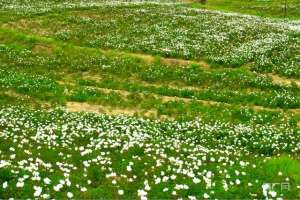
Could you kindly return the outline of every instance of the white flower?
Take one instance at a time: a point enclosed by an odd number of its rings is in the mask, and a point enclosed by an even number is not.
[[[6,189],[8,186],[8,182],[6,182],[8,181],[4,182],[2,186],[3,186],[3,189]]]
[[[226,192],[228,189],[228,185],[226,181],[224,179],[223,182],[223,187]]]
[[[68,192],[67,195],[68,198],[73,198],[74,195],[72,194],[74,193]]]
[[[212,172],[210,171],[208,171],[206,175],[207,178],[211,178],[212,176]]]
[[[269,195],[270,193],[271,197],[275,198],[273,197],[276,197],[277,193],[274,191],[269,191]]]
[[[44,183],[48,185],[49,184],[51,183],[51,180],[48,178],[44,178]]]
[[[162,182],[166,182],[170,179],[169,178],[168,176],[164,176],[162,180],[164,181]]]
[[[238,177],[240,173],[238,170],[235,170],[235,173]]]
[[[235,179],[237,180],[235,181],[238,186],[240,183],[241,183],[239,179]]]
[[[246,163],[244,161],[240,161],[240,165],[242,166],[246,166]]]
[[[266,198],[268,195],[267,194],[267,190],[270,189],[270,184],[263,184],[262,186],[263,192],[263,194]]]
[[[145,196],[141,196],[141,200],[147,200],[147,197]]]
[[[69,179],[66,179],[66,185],[70,187],[71,185],[71,183]]]
[[[24,186],[24,182],[17,182],[16,187],[18,188],[22,188]]]
[[[208,199],[210,196],[206,193],[204,193],[203,197],[206,199]]]
[[[138,190],[138,196],[146,196],[147,194],[147,192],[143,190]]]
[[[122,189],[118,190],[118,194],[121,195],[125,194],[124,193],[124,190],[120,190]]]
[[[40,196],[44,199],[46,199],[50,198],[50,195],[49,194],[43,194]]]
[[[159,184],[161,181],[161,177],[160,179],[159,177],[155,179],[155,184]]]
[[[151,188],[147,183],[145,186],[145,190],[147,190],[147,191],[151,190]]]
[[[165,188],[164,187],[163,192],[166,192],[170,189],[166,188]]]
[[[59,184],[55,186],[52,188],[56,191],[60,191],[61,188],[63,188],[63,185],[61,184]]]
[[[286,177],[285,180],[286,181],[288,182],[289,181],[289,177]]]
[[[187,175],[192,178],[195,176],[193,172],[188,172]]]
[[[201,182],[202,181],[198,178],[194,177],[193,180],[194,183],[197,184]]]
[[[87,190],[87,188],[86,187],[82,187],[80,190],[82,191],[80,192],[86,192]]]
[[[283,174],[280,170],[278,173],[279,176],[282,176]]]
[[[35,189],[34,196],[35,197],[39,197],[41,195],[42,191],[42,187],[38,186],[34,186],[34,191]]]
[[[130,171],[128,172],[132,171],[132,168],[129,164],[129,166],[127,166],[127,171]]]
[[[196,200],[196,197],[194,196],[189,196],[187,197],[191,200]]]

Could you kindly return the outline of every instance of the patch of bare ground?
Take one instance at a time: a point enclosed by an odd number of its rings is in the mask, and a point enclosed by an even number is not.
[[[110,114],[114,113],[117,114],[121,114],[134,115],[135,112],[133,111],[125,110],[121,110],[121,113],[120,110],[115,108],[111,109],[110,109],[106,106],[99,105],[86,103],[84,102],[67,102],[66,105],[66,109],[71,112],[86,112],[95,113]]]
[[[32,52],[35,53],[39,54],[42,53],[40,54],[52,55],[53,53],[53,47],[49,45],[45,44],[37,44],[32,48]]]
[[[151,93],[154,97],[161,99],[163,102],[178,101],[182,101],[187,103],[193,101],[195,101],[201,103],[205,105],[222,105],[227,106],[234,105],[229,103],[228,103],[209,100],[203,100],[188,98],[173,96],[168,96]],[[93,86],[85,86],[85,87],[96,90],[106,93],[113,92],[117,93],[123,97],[126,98],[132,93],[126,90],[122,90],[106,88],[99,87]],[[258,111],[262,110],[275,111],[284,111],[284,109],[276,108],[270,108],[262,106],[250,105],[248,106],[252,107],[254,110]],[[188,89],[196,91],[202,90],[196,87],[180,87],[169,85],[167,87],[175,89]],[[300,116],[300,109],[287,109],[286,111],[294,113],[298,115],[299,114]],[[76,84],[71,82],[59,81],[59,84],[65,85],[66,84],[73,85],[71,86],[76,86]],[[146,86],[160,87],[162,86],[158,84],[154,84],[146,83]],[[142,96],[145,94],[141,93],[136,93]],[[233,104],[235,105],[237,105],[237,104]]]
[[[157,119],[174,119],[169,116],[157,116],[157,110],[153,109],[144,111],[138,109],[127,109],[98,105],[86,103],[74,102],[68,102],[66,105],[67,110],[73,112],[86,112],[99,113],[113,115],[141,116],[146,117]],[[164,103],[175,101],[182,101],[188,103],[192,102],[192,101],[200,103],[207,106],[233,106],[233,104],[221,102],[208,100],[201,100],[189,98],[185,98],[173,96],[169,96],[159,95],[154,93],[150,93],[155,97],[162,100],[163,104]],[[249,105],[248,106],[256,111],[276,111],[286,113],[293,113],[296,115],[300,115],[300,109],[286,109],[286,110],[278,108],[270,108],[261,106]],[[125,98],[132,94],[131,92],[124,90],[120,90],[105,88],[90,86],[85,86],[88,88],[100,91],[106,93],[114,92]],[[144,98],[144,93],[136,93]],[[59,84],[66,84],[66,83],[60,80]],[[67,83],[71,85],[75,86],[75,83]],[[300,120],[297,125],[300,127]],[[235,104],[234,105],[239,106]]]
[[[165,120],[174,120],[174,118],[170,116],[165,115],[161,115],[159,116],[156,109],[145,110],[135,109],[122,108],[106,106],[101,105],[97,104],[92,104],[84,102],[67,102],[65,106],[66,110],[70,112],[85,112],[99,114],[103,114],[116,116],[118,115],[135,116],[148,117],[146,118]],[[182,100],[185,102],[189,102],[192,100],[190,99],[185,99],[174,97],[167,97],[163,96],[162,98],[163,102],[167,102],[177,100]],[[252,108],[257,111],[267,110],[272,111],[279,111],[284,112],[283,110],[277,109],[272,109],[259,106],[253,106]],[[221,103],[209,101],[205,101],[197,100],[197,102],[200,102],[206,105],[210,105],[212,106]],[[288,111],[298,115],[300,114],[300,109],[289,109]],[[300,121],[298,121],[296,126],[300,127]],[[222,103],[228,106],[231,104],[228,104]]]
[[[266,74],[272,79],[273,84],[284,86],[291,86],[293,82],[294,83],[299,87],[300,87],[300,80],[296,79],[282,77],[276,74],[270,73]],[[243,66],[248,70],[248,71],[252,73],[251,68],[251,66],[254,64],[252,63],[248,63]]]
[[[210,69],[210,65],[206,61],[202,60],[187,60],[178,58],[174,58],[158,57],[149,54],[137,53],[131,53],[114,50],[102,50],[103,53],[108,53],[112,51],[117,52],[117,54],[124,55],[126,55],[140,59],[144,62],[149,64],[154,63],[157,59],[162,63],[169,66],[173,66],[182,67],[187,66],[192,64],[199,65],[201,68],[206,69]]]
[[[163,103],[174,101],[182,101],[188,103],[193,101],[201,103],[205,105],[220,105],[229,106],[233,104],[221,102],[208,100],[203,100],[188,98],[172,96],[168,96],[160,95],[153,93],[150,94],[157,98],[162,100]],[[120,90],[105,88],[90,86],[85,86],[88,88],[100,91],[105,93],[114,92],[125,98],[126,98],[132,93],[125,90]],[[283,111],[283,109],[277,108],[269,108],[261,106],[249,106],[251,107],[255,110],[258,111],[262,110],[277,111]],[[294,113],[298,111],[298,109],[289,109],[286,111],[289,111]],[[145,95],[142,93],[136,93],[139,94],[141,96]]]
[[[133,94],[132,93],[126,90],[122,90],[106,88],[93,86],[84,86],[87,88],[96,90],[106,93],[114,92],[125,98],[131,94]],[[150,94],[154,96],[154,97],[162,99],[163,102],[174,101],[180,101],[189,102],[193,100],[194,99],[188,98],[179,97],[173,96],[166,96],[153,93]],[[213,101],[199,100],[194,100],[200,102],[201,102],[204,104],[215,104],[213,105],[220,103],[220,102]],[[58,81],[59,84],[63,85],[67,84],[73,86],[77,85],[74,83],[67,82],[69,83],[67,83],[63,81]],[[159,86],[161,85],[155,84],[148,84],[148,86],[160,87]],[[193,89],[193,87],[188,87],[186,88],[180,88],[183,89]],[[175,87],[170,86],[170,88],[178,89],[178,87],[173,86]],[[142,93],[136,93],[139,94],[141,96],[145,95]]]
[[[283,85],[292,85],[290,84],[295,83],[299,88],[300,86],[300,80],[294,79],[290,79],[278,76],[278,75],[273,74],[269,74],[269,75],[272,79],[274,84]]]
[[[102,76],[101,75],[93,74],[89,73],[91,72],[83,72],[82,74],[82,78],[85,80],[100,81],[102,80]]]
[[[197,3],[198,2],[199,3],[201,1],[197,0],[199,1],[195,0],[182,0],[179,2],[186,3]]]
[[[5,91],[3,94],[8,96],[9,97],[16,98],[14,99],[24,100],[28,102],[32,102],[32,104],[42,106],[40,107],[48,109],[52,106],[51,105],[49,102],[38,100],[27,95],[18,93],[17,92],[12,90],[7,90],[9,91]]]
[[[46,29],[47,28],[41,28],[41,25],[42,21],[37,20],[31,21],[33,20],[21,19],[21,20],[14,22],[9,22],[0,26],[3,28],[15,30],[19,30],[26,33],[33,35],[45,36],[52,32],[50,28]]]
[[[10,97],[21,99],[24,99],[22,100],[26,99],[30,99],[30,96],[22,94],[20,94],[12,90],[7,90],[9,91],[5,91],[4,94]]]
[[[157,111],[154,109],[147,110],[145,111],[137,109],[128,109],[113,107],[100,105],[98,104],[93,104],[82,102],[67,102],[65,106],[66,110],[70,112],[85,112],[99,114],[103,114],[115,116],[119,115],[134,116],[139,116],[146,117],[154,119],[159,119],[163,120],[165,119],[170,120],[174,119],[172,117],[164,115],[158,116]]]
[[[297,115],[300,115],[300,109],[291,109],[292,112]]]
[[[187,90],[200,91],[200,90],[205,88],[207,86],[190,86],[183,84],[178,84],[177,82],[159,83],[151,83],[144,81],[141,80],[137,77],[133,75],[127,79],[133,83],[138,83],[144,86],[151,87],[158,87],[156,88],[162,87],[166,87],[172,89],[183,90]],[[57,81],[61,84],[67,83],[69,84],[76,85],[74,81],[74,80],[78,79],[78,77],[83,80],[94,81],[95,81],[95,83],[99,82],[104,79],[103,78],[101,75],[102,74],[93,74],[89,72],[85,72],[81,73],[77,73],[69,74],[64,75],[64,80],[60,81]],[[123,79],[119,79],[116,77],[113,78],[120,81],[123,81]]]

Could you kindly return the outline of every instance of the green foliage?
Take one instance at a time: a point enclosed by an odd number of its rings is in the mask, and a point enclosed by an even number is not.
[[[172,0],[150,2],[62,0],[29,1],[17,0],[1,0],[0,6],[0,199],[41,199],[133,199],[146,197],[150,199],[201,199],[205,198],[226,199],[259,199],[280,197],[292,199],[298,197],[300,181],[299,148],[300,93],[299,86],[299,39],[298,22],[276,20],[190,8],[186,6],[198,7],[198,4],[174,4]],[[280,3],[276,1],[248,1],[241,4],[240,0],[216,0],[200,7],[262,15],[279,17]],[[288,182],[290,190],[271,189],[263,190],[267,183],[277,183]],[[289,11],[290,18],[297,18],[295,2]],[[78,113],[67,110],[82,111]]]

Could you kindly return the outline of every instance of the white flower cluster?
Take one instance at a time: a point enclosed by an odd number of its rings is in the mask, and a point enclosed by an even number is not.
[[[0,154],[0,174],[6,169],[10,174],[1,185],[2,189],[6,191],[16,188],[20,191],[32,186],[32,193],[27,197],[52,198],[58,197],[68,198],[79,197],[83,193],[87,194],[96,186],[101,188],[101,184],[114,188],[114,192],[119,196],[128,195],[126,191],[135,189],[134,195],[142,199],[149,198],[158,191],[162,194],[179,197],[184,197],[187,193],[190,199],[218,197],[219,185],[223,188],[221,194],[233,188],[237,190],[241,187],[254,187],[261,188],[262,181],[250,182],[254,170],[259,162],[264,162],[265,156],[276,153],[296,153],[300,151],[299,132],[284,124],[279,126],[230,124],[217,121],[210,123],[205,123],[200,120],[185,122],[177,122],[173,121],[165,122],[153,121],[122,116],[113,117],[102,115],[68,113],[62,110],[57,110],[50,112],[36,111],[15,107],[9,107],[0,109],[0,148],[10,147]],[[15,193],[8,193],[7,198],[14,197]],[[257,155],[252,160],[251,155]],[[285,178],[282,174],[278,177]],[[260,188],[258,194],[262,194]]]
[[[299,77],[300,73],[298,54],[299,46],[299,30],[291,27],[299,26],[299,23],[294,22],[292,23],[242,15],[187,8],[174,4],[164,4],[128,2],[126,3],[131,6],[125,6],[122,2],[116,3],[94,3],[82,2],[78,5],[89,7],[98,7],[95,11],[89,11],[73,14],[71,11],[68,16],[62,21],[58,19],[49,21],[50,24],[46,23],[48,27],[38,27],[36,32],[30,29],[38,35],[41,29],[49,36],[53,35],[63,39],[71,39],[76,42],[81,44],[95,47],[112,48],[142,52],[147,52],[164,56],[190,58],[196,59],[205,58],[214,63],[225,64],[231,66],[240,66],[249,63],[253,63],[253,69],[260,71],[276,72],[285,75]],[[54,26],[60,26],[63,27],[56,32],[48,29],[52,22]],[[47,20],[46,16],[29,19],[33,21]],[[109,16],[103,19],[99,13],[103,13]],[[87,34],[86,29],[90,30]]]

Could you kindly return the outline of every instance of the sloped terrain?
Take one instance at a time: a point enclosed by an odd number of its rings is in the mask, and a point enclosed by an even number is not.
[[[187,4],[170,1],[36,1],[15,1],[0,1],[0,195],[0,199],[50,198],[61,199],[69,198],[84,199],[188,199],[216,198],[220,199],[271,198],[300,198],[299,156],[300,146],[300,63],[300,41],[299,22],[267,18],[193,8]]]

